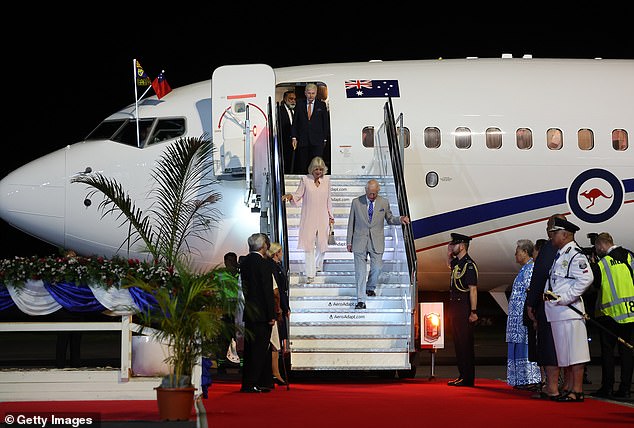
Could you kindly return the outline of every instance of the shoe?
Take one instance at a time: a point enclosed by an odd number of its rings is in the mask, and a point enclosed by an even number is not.
[[[281,377],[279,378],[274,376],[273,378],[273,382],[278,385],[283,386],[287,385],[287,382],[283,379]]]
[[[375,297],[376,295],[375,291],[371,290],[367,290],[369,291],[366,291],[366,295],[369,297]]]
[[[242,387],[240,390],[241,393],[259,393],[264,392],[258,387],[254,386],[252,387]]]
[[[555,401],[560,402],[583,402],[584,400],[584,394],[585,393],[581,392],[570,391],[569,393],[565,395],[561,395],[556,398]],[[573,396],[574,393],[574,398]]]
[[[611,389],[609,389],[601,387],[596,391],[588,395],[592,396],[590,397],[605,398],[610,398],[614,395]]]
[[[355,309],[366,309],[366,304],[363,302],[358,302],[355,307]]]
[[[451,385],[451,386],[462,387],[473,387],[474,385],[474,383],[473,382],[469,382],[464,379],[460,379]]]
[[[618,398],[630,398],[631,396],[631,392],[628,390],[623,390],[619,389],[612,394],[613,397]]]
[[[459,377],[457,378],[447,382],[447,385],[452,386],[454,386],[456,382],[462,381],[462,378]]]

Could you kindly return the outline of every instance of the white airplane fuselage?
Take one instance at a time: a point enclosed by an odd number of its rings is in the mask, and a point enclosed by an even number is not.
[[[622,246],[634,249],[634,203],[634,151],[629,140],[627,150],[613,149],[614,135],[634,135],[634,60],[477,59],[329,64],[274,69],[275,84],[281,86],[318,82],[326,86],[331,122],[331,174],[362,175],[370,172],[375,150],[362,144],[362,131],[382,124],[385,97],[369,98],[348,96],[345,83],[352,80],[398,81],[399,95],[392,98],[395,113],[403,112],[403,125],[409,132],[409,144],[404,150],[404,173],[418,260],[419,290],[448,290],[447,244],[453,231],[474,237],[469,252],[479,265],[481,290],[510,285],[519,268],[513,257],[517,240],[545,238],[546,217],[561,212],[582,229],[576,234],[579,245],[590,246],[586,233],[609,231]],[[86,186],[70,183],[70,179],[88,168],[119,180],[141,208],[148,208],[147,195],[153,184],[149,174],[169,141],[140,148],[108,140],[85,140],[35,160],[7,175],[0,183],[0,216],[13,226],[44,241],[87,255],[128,254],[120,247],[128,232],[114,216],[101,217],[97,199],[85,207]],[[219,114],[230,104],[215,106],[211,80],[175,89],[160,101],[153,96],[139,103],[138,118],[184,117],[187,136],[211,135],[218,150],[217,171],[229,164],[230,150],[218,146]],[[210,229],[209,244],[199,241],[197,259],[202,267],[220,265],[226,252],[247,253],[246,238],[260,229],[260,216],[245,205],[244,180],[220,180],[216,187],[224,196],[217,207],[224,219]],[[532,132],[532,148],[523,150],[516,143],[516,130],[524,128]],[[547,148],[547,131],[559,130],[564,144],[558,151]],[[501,147],[487,148],[486,130],[501,133]],[[429,148],[425,139],[426,130],[439,130],[440,146]],[[134,118],[134,104],[105,119]],[[594,137],[590,151],[579,148],[580,135]],[[262,130],[266,116],[253,112],[250,119]],[[470,137],[470,148],[455,147],[466,134]],[[138,247],[130,255],[143,256]]]

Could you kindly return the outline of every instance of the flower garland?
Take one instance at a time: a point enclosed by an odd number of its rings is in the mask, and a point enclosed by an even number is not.
[[[118,286],[126,282],[126,278],[138,278],[150,283],[160,284],[168,286],[175,283],[176,274],[173,268],[136,259],[113,258],[72,256],[49,256],[45,257],[31,256],[29,257],[18,257],[0,260],[0,285],[9,284],[16,287],[20,287],[28,280],[41,280],[50,284],[64,283],[79,286],[91,284],[106,287]]]

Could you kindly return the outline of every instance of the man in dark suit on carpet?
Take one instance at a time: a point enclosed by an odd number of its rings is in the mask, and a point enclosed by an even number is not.
[[[291,131],[291,142],[296,154],[295,165],[296,173],[302,174],[306,174],[310,162],[314,157],[318,156],[324,159],[330,159],[330,155],[325,156],[325,147],[329,147],[330,135],[330,122],[329,113],[325,102],[321,100],[316,99],[317,93],[317,85],[313,83],[308,83],[305,88],[306,99],[297,102],[295,110],[295,115]]]
[[[269,348],[272,329],[276,318],[273,287],[273,273],[270,262],[265,258],[270,242],[267,236],[262,233],[255,233],[249,237],[248,242],[250,252],[242,261],[240,267],[243,294],[245,299],[244,316],[245,330],[244,364],[242,378],[242,386],[240,392],[249,393],[269,392],[272,381],[272,370],[271,353]]]

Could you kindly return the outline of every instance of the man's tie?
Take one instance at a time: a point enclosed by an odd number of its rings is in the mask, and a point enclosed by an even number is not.
[[[370,222],[372,221],[373,213],[373,202],[371,201],[369,205],[368,212],[368,217]]]
[[[309,101],[308,108],[308,118],[310,121],[312,114],[312,103],[313,105],[312,101]]]

